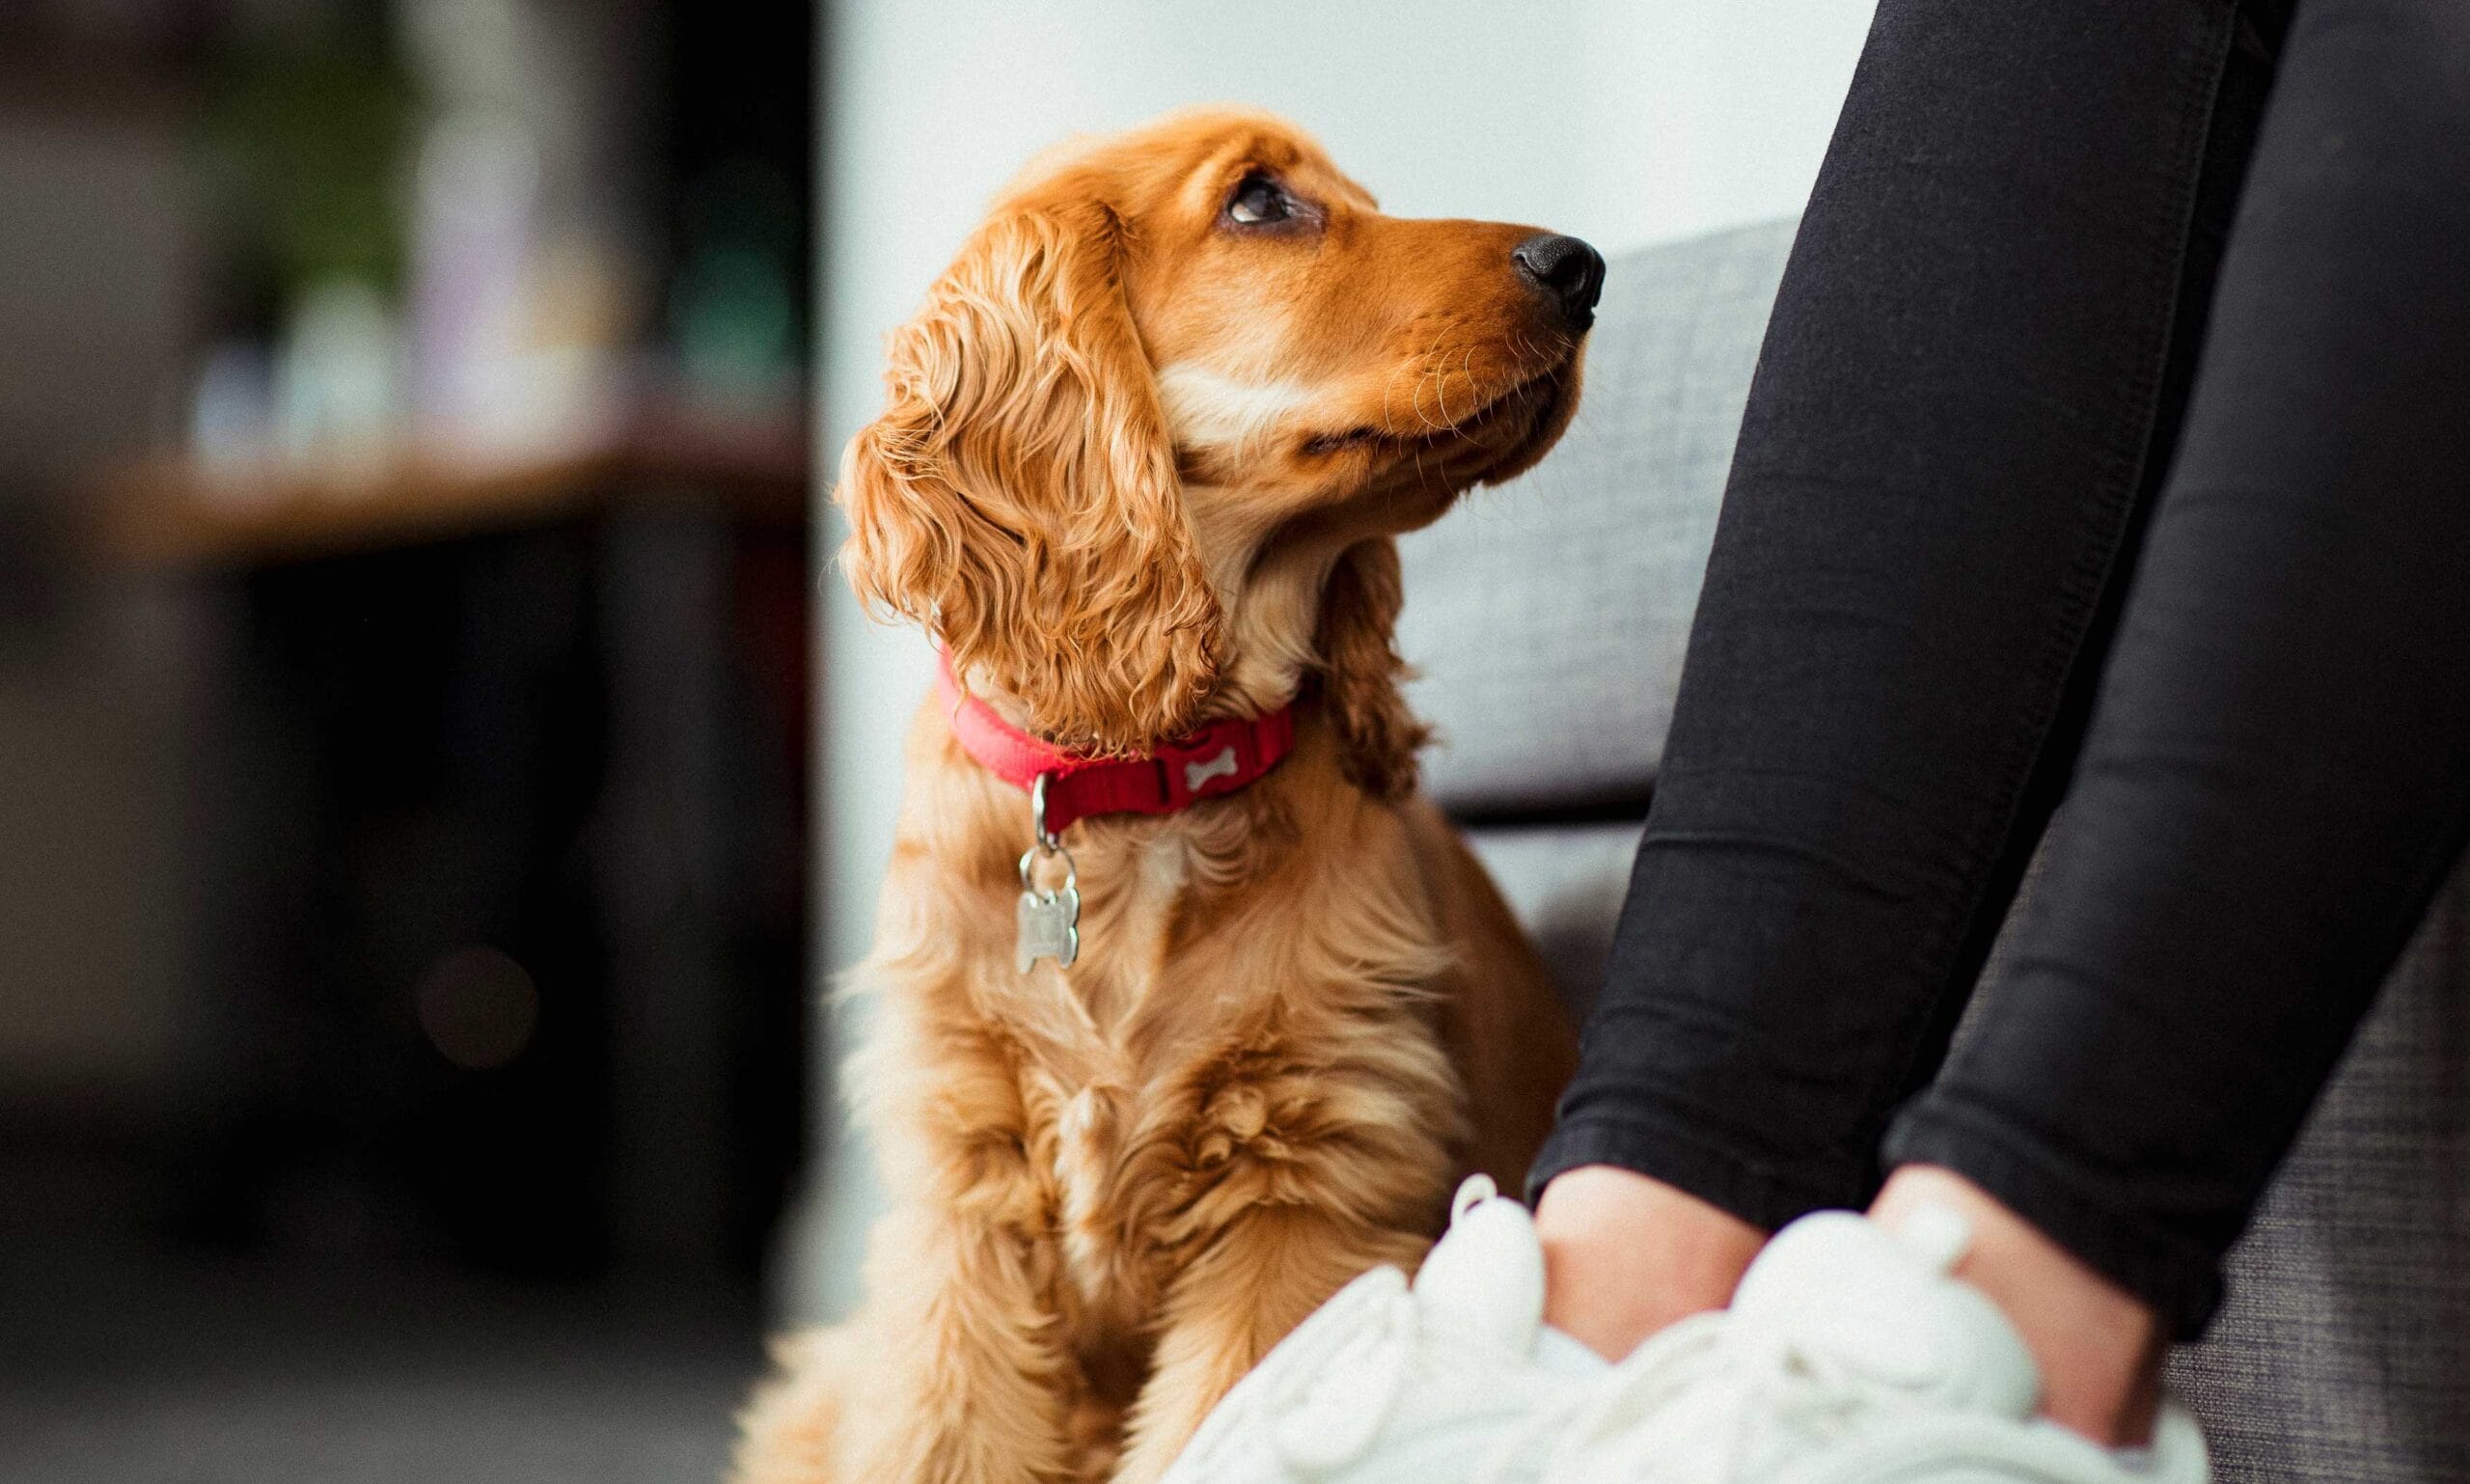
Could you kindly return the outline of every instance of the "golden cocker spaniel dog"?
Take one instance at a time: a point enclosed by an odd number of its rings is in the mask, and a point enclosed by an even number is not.
[[[756,1397],[738,1460],[745,1484],[1002,1484],[1156,1477],[1222,1393],[1302,1317],[1368,1266],[1418,1262],[1459,1173],[1482,1169],[1513,1189],[1546,1128],[1574,1056],[1564,1009],[1491,882],[1415,782],[1422,728],[1405,706],[1391,627],[1403,596],[1394,536],[1440,517],[1463,491],[1531,466],[1570,419],[1603,262],[1585,244],[1509,224],[1391,218],[1297,130],[1261,114],[1205,110],[1052,153],[1010,186],[890,345],[887,409],[847,447],[837,494],[853,529],[840,560],[866,601],[923,625],[947,651],[947,682],[915,717],[896,842],[860,990],[880,997],[877,1034],[853,1063],[853,1101],[874,1135],[892,1208],[873,1235],[860,1312],[783,1347],[784,1372]],[[1057,828],[1036,757],[1160,795]],[[1190,738],[1254,737],[1204,756]]]

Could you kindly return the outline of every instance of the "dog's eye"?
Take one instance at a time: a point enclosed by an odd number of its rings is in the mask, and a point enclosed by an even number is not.
[[[1248,176],[1236,188],[1228,201],[1225,213],[1230,221],[1243,225],[1257,225],[1284,221],[1294,214],[1292,199],[1274,180],[1262,176]]]

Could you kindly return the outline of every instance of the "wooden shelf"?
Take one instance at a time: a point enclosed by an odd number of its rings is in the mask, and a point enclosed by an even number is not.
[[[806,523],[811,455],[803,416],[725,416],[645,402],[599,430],[512,452],[489,452],[444,439],[416,437],[368,458],[312,459],[270,453],[206,460],[191,454],[159,454],[100,470],[84,490],[93,554],[104,564],[126,567],[261,565],[425,543],[583,517],[610,501],[672,498],[721,501],[744,519],[774,525]]]

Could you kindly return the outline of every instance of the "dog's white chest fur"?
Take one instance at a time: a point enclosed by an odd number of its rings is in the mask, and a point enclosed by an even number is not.
[[[1056,1164],[1065,1261],[1068,1273],[1084,1299],[1093,1300],[1104,1290],[1111,1263],[1102,1239],[1104,1208],[1114,1163],[1115,1104],[1113,1098],[1094,1087],[1084,1087],[1066,1102],[1057,1124]]]

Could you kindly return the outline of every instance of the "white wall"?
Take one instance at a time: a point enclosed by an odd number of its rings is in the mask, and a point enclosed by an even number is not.
[[[1034,150],[1069,132],[1118,128],[1183,103],[1228,100],[1269,107],[1304,125],[1394,213],[1520,220],[1584,236],[1606,252],[1795,211],[1807,194],[1875,0],[1575,0],[1559,5],[1455,0],[831,0],[824,14],[820,454],[827,482],[842,441],[877,408],[880,339],[907,315],[975,219],[986,198]],[[837,970],[862,956],[894,814],[899,730],[929,674],[929,650],[914,633],[874,629],[857,612],[837,573],[826,571],[821,640],[819,971]],[[786,1246],[781,1295],[794,1316],[837,1313],[850,1298],[855,1235],[872,1202],[861,1159],[840,1143],[829,1110],[819,1109],[827,1167]]]

